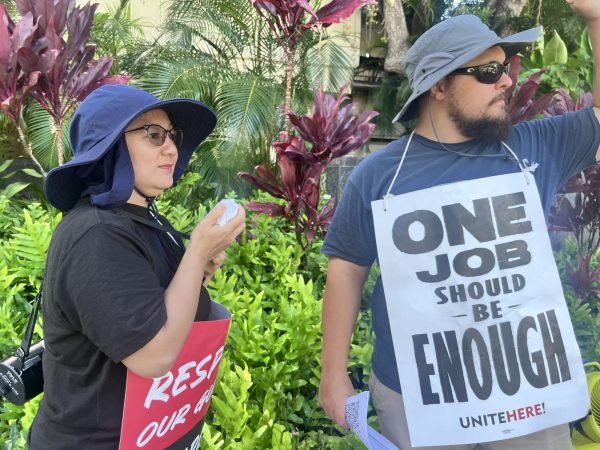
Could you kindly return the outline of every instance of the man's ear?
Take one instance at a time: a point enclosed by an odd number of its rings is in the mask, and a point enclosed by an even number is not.
[[[447,78],[444,79],[435,84],[430,90],[430,97],[437,101],[443,101],[447,94],[449,86],[449,82]]]

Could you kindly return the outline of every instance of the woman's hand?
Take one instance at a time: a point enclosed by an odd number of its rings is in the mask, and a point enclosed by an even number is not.
[[[225,259],[225,252],[221,252],[220,254],[208,261],[208,262],[205,268],[203,281],[203,285],[206,287],[216,272],[220,267],[223,263]]]
[[[208,272],[211,276],[221,264],[220,255],[234,242],[236,237],[244,230],[246,217],[244,208],[238,204],[238,214],[228,222],[222,225],[217,224],[217,220],[223,215],[226,209],[226,205],[220,202],[195,228],[191,234],[190,243],[187,250],[192,252],[201,258],[201,261],[205,267],[204,273]],[[212,268],[216,262],[216,267]]]

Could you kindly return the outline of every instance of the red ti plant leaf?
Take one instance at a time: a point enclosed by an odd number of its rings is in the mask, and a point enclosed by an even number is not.
[[[359,8],[368,4],[375,3],[375,0],[333,0],[315,12],[307,0],[251,0],[252,4],[268,23],[270,27],[279,39],[281,45],[291,50],[294,49],[300,36],[307,30],[319,26],[328,26],[334,23],[338,23],[348,18]],[[309,17],[309,22],[304,22],[305,14]]]
[[[519,56],[516,55],[510,58],[511,68],[509,75],[513,82],[512,86],[505,93],[507,101],[509,114],[513,123],[518,123],[532,119],[543,113],[554,101],[554,93],[546,93],[536,98],[537,91],[540,84],[540,79],[545,71],[545,68],[531,75],[524,83],[517,87],[518,75],[521,65]]]
[[[304,27],[309,28],[319,24],[323,25],[325,27],[335,23],[339,23],[348,18],[358,9],[366,5],[376,3],[376,0],[334,0],[317,10],[316,13]]]
[[[281,46],[285,48],[294,49],[298,40],[305,30],[301,26],[304,13],[315,16],[313,9],[306,0],[251,0],[252,4],[260,15],[267,21],[271,29],[277,37]]]
[[[271,217],[276,217],[285,216],[285,210],[283,206],[277,203],[269,202],[249,202],[244,205],[246,209],[256,212],[269,215]]]
[[[257,177],[246,172],[240,172],[239,175],[244,180],[253,184],[260,189],[267,192],[275,197],[285,199],[284,188],[280,180],[278,180],[272,170],[267,164],[263,164],[254,168],[257,173]]]
[[[575,106],[575,110],[578,110],[589,107],[594,106],[593,99],[593,94],[590,92],[586,92],[586,93],[579,97],[576,102]]]
[[[44,169],[36,159],[26,138],[20,122],[20,112],[26,96],[39,82],[41,75],[51,69],[55,62],[58,53],[47,45],[47,40],[40,33],[40,19],[35,17],[31,12],[24,12],[20,21],[15,25],[7,13],[5,6],[0,3],[0,109],[14,124],[25,153],[34,163],[41,174],[45,174]]]
[[[286,153],[302,154],[304,158],[312,163],[318,163],[329,162],[331,159],[346,155],[350,152],[359,148],[367,141],[376,126],[371,121],[379,114],[375,112],[365,112],[355,116],[351,115],[355,103],[348,103],[349,98],[343,95],[348,85],[344,85],[338,93],[337,99],[330,95],[324,93],[322,86],[316,93],[312,113],[301,117],[293,114],[288,115],[292,124],[302,139],[311,149],[301,148],[292,141],[290,148]]]
[[[378,114],[373,112],[362,113],[357,116],[352,115],[353,105],[344,94],[345,86],[338,92],[337,97],[325,94],[322,87],[315,92],[315,98],[311,114],[302,116],[289,114],[290,120],[298,135],[290,135],[281,132],[280,140],[272,143],[277,155],[277,162],[279,170],[277,175],[266,165],[255,167],[256,175],[240,173],[240,177],[276,197],[284,200],[285,204],[280,208],[275,207],[273,203],[252,202],[248,209],[273,216],[281,216],[292,222],[298,242],[306,251],[316,235],[323,236],[331,221],[335,208],[335,202],[333,198],[319,211],[321,178],[331,160],[344,155],[363,146],[372,134],[375,125],[371,121]]]
[[[37,25],[35,32],[36,42],[32,49],[45,48],[50,55],[39,59],[38,64],[39,76],[35,85],[28,92],[52,117],[56,125],[55,129],[60,135],[61,124],[75,106],[97,87],[107,83],[126,83],[129,77],[106,77],[113,61],[109,58],[94,59],[95,47],[87,44],[97,5],[75,6],[75,0],[17,0],[17,6],[23,17],[32,16]],[[34,66],[35,60],[30,51],[23,51],[21,57],[27,66]],[[59,165],[63,162],[62,147],[62,140],[59,134],[57,137]]]
[[[512,81],[511,86],[506,90],[505,94],[508,101],[513,95],[518,83],[518,77],[520,73],[521,69],[521,60],[519,56],[515,55],[509,59],[510,68],[508,74]]]
[[[39,76],[39,69],[47,65],[54,55],[47,51],[34,50],[34,41],[37,25],[31,14],[25,14],[19,22],[15,25],[7,13],[4,5],[0,3],[0,105],[2,112],[8,116],[14,124],[18,124],[22,105],[28,90],[37,83]]]
[[[577,295],[584,299],[591,293],[597,292],[600,279],[600,270],[591,268],[591,260],[600,247],[600,191],[600,165],[595,165],[572,177],[559,192],[557,197],[556,206],[552,208],[549,220],[551,231],[564,231],[573,233],[577,244],[578,260],[576,269],[570,266],[566,267],[567,278]]]
[[[585,256],[578,255],[577,262],[577,267],[575,270],[568,262],[565,266],[565,271],[568,280],[577,296],[584,299],[592,293],[598,293],[598,288],[597,284],[600,274],[600,268],[597,268],[591,271],[591,261],[592,255],[589,254]]]
[[[591,92],[588,92],[582,95],[574,102],[571,96],[565,89],[561,87],[556,94],[554,103],[547,108],[544,112],[544,116],[547,117],[557,116],[569,112],[577,111],[587,107],[593,106],[593,97]]]

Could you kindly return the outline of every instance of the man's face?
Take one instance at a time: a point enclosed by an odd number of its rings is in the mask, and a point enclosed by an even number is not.
[[[508,75],[504,74],[495,84],[486,84],[479,82],[475,76],[467,75],[454,75],[448,78],[447,108],[450,119],[461,133],[466,137],[488,141],[504,140],[509,137],[512,131],[510,117],[508,113],[505,97],[505,90],[512,85],[512,81]],[[505,63],[505,51],[500,47],[493,47],[463,66],[468,67],[494,62]]]

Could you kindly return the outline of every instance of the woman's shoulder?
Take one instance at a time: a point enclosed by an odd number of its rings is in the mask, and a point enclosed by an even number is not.
[[[122,214],[118,214],[115,210],[96,207],[88,203],[83,203],[77,205],[65,215],[57,227],[53,236],[53,240],[62,242],[64,247],[70,248],[79,241],[91,239],[96,240],[110,239],[118,236],[122,238],[135,239],[134,226],[130,218]]]

